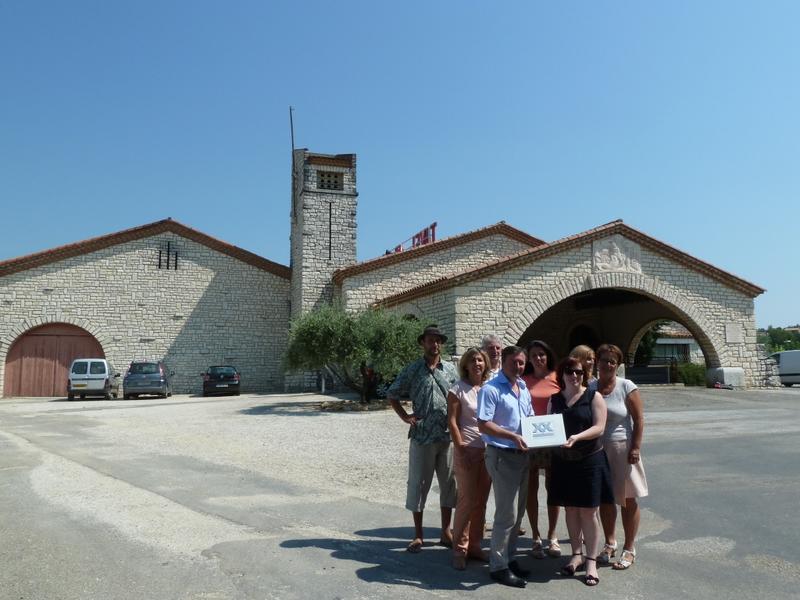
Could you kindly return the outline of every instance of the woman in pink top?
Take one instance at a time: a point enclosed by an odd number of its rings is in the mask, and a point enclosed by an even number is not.
[[[454,469],[458,493],[453,531],[453,567],[459,570],[465,570],[467,558],[474,558],[486,562],[489,556],[481,548],[484,527],[486,506],[491,486],[491,480],[484,463],[484,442],[479,432],[476,415],[478,391],[490,375],[489,356],[482,350],[473,347],[464,352],[459,363],[460,380],[448,392],[448,410],[449,428],[454,447]]]
[[[530,451],[530,468],[526,508],[533,535],[533,545],[531,554],[534,558],[541,559],[547,556],[557,557],[561,556],[561,550],[555,531],[560,510],[558,506],[548,506],[548,527],[546,541],[541,539],[538,524],[538,509],[539,472],[543,469],[545,477],[545,486],[549,491],[550,475],[550,449],[535,449]],[[560,393],[555,371],[556,357],[549,345],[540,340],[534,340],[527,345],[528,363],[523,378],[531,395],[534,413],[537,416],[546,415],[550,398],[554,394]]]

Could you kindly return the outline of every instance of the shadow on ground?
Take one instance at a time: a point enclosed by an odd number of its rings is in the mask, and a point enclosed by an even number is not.
[[[406,546],[413,536],[413,530],[410,526],[356,531],[355,535],[366,538],[362,540],[342,539],[303,539],[287,540],[281,543],[281,547],[291,549],[316,548],[330,551],[333,558],[370,564],[355,570],[357,577],[365,582],[398,585],[430,590],[449,590],[472,591],[494,582],[490,579],[488,564],[470,560],[466,571],[456,571],[451,567],[452,551],[434,543],[439,537],[439,530],[425,529],[426,544],[419,554],[406,553]],[[532,570],[527,580],[533,584],[564,578],[558,574],[558,569],[566,562],[566,558],[558,559],[534,560],[527,556],[519,556],[518,560],[523,567]],[[488,539],[484,545],[488,547]]]
[[[237,411],[241,414],[258,416],[260,415],[277,416],[318,416],[326,414],[320,408],[320,403],[317,399],[316,401],[298,402],[283,402],[260,405],[251,407]]]

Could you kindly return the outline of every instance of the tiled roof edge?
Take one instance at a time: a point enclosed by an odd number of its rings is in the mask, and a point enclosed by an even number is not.
[[[23,271],[103,249],[113,246],[169,231],[187,238],[260,269],[289,280],[291,276],[290,268],[198,231],[171,219],[165,219],[148,224],[30,254],[0,262],[0,277]]]
[[[677,262],[719,281],[752,297],[759,295],[766,290],[734,275],[713,266],[667,244],[649,236],[625,224],[619,219],[595,228],[520,252],[514,255],[500,258],[470,270],[435,280],[376,301],[373,306],[387,308],[452,287],[527,263],[532,262],[616,233],[623,234],[655,252],[668,256]]]
[[[336,284],[340,284],[347,278],[352,276],[388,266],[435,252],[440,251],[495,234],[501,234],[515,240],[533,247],[544,244],[543,241],[507,224],[503,220],[495,224],[479,229],[446,238],[408,250],[378,257],[361,262],[348,267],[341,268],[334,272],[333,279]]]

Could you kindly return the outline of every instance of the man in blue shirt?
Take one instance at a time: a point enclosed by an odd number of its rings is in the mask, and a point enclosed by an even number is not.
[[[459,377],[454,364],[441,360],[441,350],[447,338],[436,325],[429,325],[419,337],[418,342],[423,349],[424,356],[405,367],[397,377],[387,392],[388,399],[398,416],[409,425],[409,472],[407,486],[406,508],[412,512],[416,536],[406,548],[411,552],[419,552],[423,545],[423,511],[434,473],[439,481],[442,531],[439,544],[452,547],[452,534],[450,528],[452,511],[456,503],[456,487],[452,459],[452,449],[447,417],[447,393]],[[399,399],[407,397],[412,400],[412,413],[408,414]]]
[[[521,376],[524,371],[527,357],[523,349],[517,346],[509,346],[503,349],[501,357],[502,370],[479,390],[477,415],[479,428],[486,443],[485,463],[492,480],[496,507],[492,531],[490,561],[490,576],[500,583],[515,587],[525,587],[528,571],[522,568],[513,557],[516,551],[517,540],[526,505],[529,468],[528,449],[522,436],[521,420],[533,414],[530,394]]]

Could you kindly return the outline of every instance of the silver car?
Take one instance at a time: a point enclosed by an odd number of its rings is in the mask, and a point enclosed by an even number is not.
[[[72,362],[68,376],[67,395],[69,401],[78,396],[82,399],[89,395],[102,396],[106,399],[117,398],[119,391],[119,381],[120,375],[105,358],[79,358]]]

